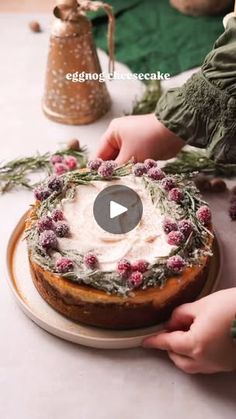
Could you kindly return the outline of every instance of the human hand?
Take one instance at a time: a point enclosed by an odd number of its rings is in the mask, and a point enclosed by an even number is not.
[[[236,312],[236,288],[229,289],[220,291],[192,303],[182,305],[174,310],[170,319],[166,325],[167,331],[151,337],[144,340],[143,346],[147,348],[155,348],[167,351],[170,358],[178,368],[188,373],[214,373],[222,371],[231,371],[236,370],[236,346],[230,334],[230,328]]]
[[[175,156],[184,145],[184,141],[178,137],[168,129],[158,120],[154,114],[146,114],[148,115],[132,116],[126,116],[118,118],[112,120],[108,128],[102,137],[99,149],[96,157],[100,157],[104,160],[115,159],[118,165],[122,164],[128,161],[133,157],[136,161],[140,162],[148,158],[152,158],[156,160],[168,159]]]

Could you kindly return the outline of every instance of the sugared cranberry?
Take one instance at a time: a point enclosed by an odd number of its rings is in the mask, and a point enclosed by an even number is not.
[[[74,267],[74,264],[72,260],[65,257],[60,257],[56,262],[56,268],[57,272],[62,273],[66,273],[72,271]]]
[[[57,163],[62,163],[63,161],[63,157],[60,155],[55,154],[55,155],[52,156],[50,160],[51,164],[54,165]]]
[[[54,226],[54,230],[57,236],[61,238],[70,236],[69,235],[69,228],[68,224],[62,221],[58,221]]]
[[[168,194],[168,199],[171,201],[175,201],[173,202],[179,203],[183,201],[184,196],[183,191],[178,188],[174,188],[170,190]]]
[[[133,167],[132,171],[135,176],[140,177],[147,172],[146,166],[142,163],[136,163]]]
[[[147,171],[152,168],[155,167],[157,167],[157,162],[155,160],[151,159],[146,159],[144,162],[144,164],[146,168]]]
[[[49,216],[44,216],[40,218],[37,223],[38,230],[41,232],[47,230],[53,230],[54,226],[54,224],[52,218]]]
[[[184,260],[181,256],[177,255],[175,255],[171,257],[167,260],[167,265],[168,269],[169,269],[174,273],[180,273],[186,265],[185,261]]]
[[[128,285],[132,288],[137,288],[141,286],[143,282],[143,275],[142,273],[138,271],[133,271],[128,279]]]
[[[176,184],[174,180],[170,177],[166,177],[162,179],[161,184],[161,185],[165,191],[169,192],[171,189],[175,188]]]
[[[185,238],[189,237],[189,235],[193,232],[194,228],[194,227],[193,223],[189,220],[184,220],[186,219],[182,220],[178,223],[178,228],[181,233],[185,236]]]
[[[35,198],[40,201],[44,201],[45,200],[50,196],[51,192],[48,188],[42,186],[38,186],[40,187],[35,188],[34,193]]]
[[[136,262],[132,263],[132,271],[137,271],[143,273],[147,271],[149,266],[149,263],[145,260],[137,260]]]
[[[77,159],[73,156],[69,156],[71,155],[64,157],[64,163],[68,168],[71,171],[76,169],[78,164]]]
[[[163,224],[163,229],[166,234],[168,234],[172,231],[176,231],[178,229],[178,225],[177,225],[176,221],[170,218],[166,217],[163,221],[162,226]]]
[[[84,259],[83,260],[86,267],[90,269],[95,269],[98,265],[98,259],[96,255],[91,252],[88,253],[84,255]]]
[[[63,180],[57,176],[51,176],[48,181],[48,188],[52,191],[60,192],[62,190],[63,186]]]
[[[54,171],[57,176],[59,176],[67,172],[68,171],[68,167],[63,163],[56,163],[54,166]]]
[[[114,170],[115,166],[113,161],[104,161],[100,166],[98,170],[98,174],[103,177],[107,178],[112,177]]]
[[[53,221],[57,222],[58,221],[62,221],[64,218],[63,212],[59,209],[56,209],[52,211],[51,216],[53,220]]]
[[[205,206],[201,206],[197,211],[196,215],[199,221],[203,223],[201,224],[208,225],[211,223],[212,214],[211,216],[211,211],[208,206],[204,205]]]
[[[104,161],[100,158],[96,158],[98,159],[91,160],[88,162],[87,167],[92,171],[97,171],[103,162]]]
[[[123,259],[119,261],[117,265],[117,269],[116,269],[118,274],[125,278],[127,278],[129,275],[131,271],[132,267],[131,268],[131,264],[127,259]]]
[[[157,181],[161,180],[165,177],[165,173],[159,168],[157,167],[153,167],[149,169],[147,173],[148,177],[152,179],[153,180]]]
[[[50,230],[44,230],[40,235],[39,240],[39,244],[46,250],[52,249],[56,249],[58,244],[56,235],[54,231]]]
[[[167,241],[169,245],[179,246],[180,245],[184,242],[185,238],[183,234],[179,231],[172,231],[168,234],[167,239]]]

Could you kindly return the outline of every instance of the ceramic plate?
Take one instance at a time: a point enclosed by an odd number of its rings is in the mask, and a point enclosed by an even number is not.
[[[26,216],[26,213],[21,219],[15,228],[10,238],[7,253],[7,259],[10,287],[19,305],[26,315],[38,325],[50,333],[69,341],[90,347],[112,349],[131,348],[140,346],[143,339],[163,329],[162,324],[147,328],[124,331],[115,331],[102,329],[88,326],[71,321],[58,313],[44,301],[35,288],[31,278],[27,253],[26,242],[23,238],[24,221]],[[214,245],[214,256],[211,260],[208,279],[199,297],[199,298],[215,291],[221,274],[222,258],[218,239],[216,239]]]

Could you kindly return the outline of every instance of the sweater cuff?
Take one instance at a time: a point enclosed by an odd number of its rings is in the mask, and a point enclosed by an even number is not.
[[[182,87],[170,90],[162,96],[157,105],[156,112],[156,116],[164,125],[187,143],[200,148],[207,148],[209,157],[213,158],[218,161],[228,162],[228,157],[225,152],[229,150],[229,143],[236,134],[236,99],[217,87],[208,80],[200,70],[190,78]]]

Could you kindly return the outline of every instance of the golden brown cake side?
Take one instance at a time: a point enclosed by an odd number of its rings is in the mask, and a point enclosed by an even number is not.
[[[45,271],[39,266],[30,260],[31,269],[33,281],[40,295],[56,310],[67,317],[75,321],[105,328],[118,329],[125,329],[145,327],[160,323],[167,320],[174,308],[183,303],[190,302],[197,298],[203,287],[207,278],[209,259],[207,256],[200,266],[186,269],[182,276],[168,279],[167,283],[161,288],[155,288],[135,291],[135,295],[131,297],[109,295],[105,292],[82,285],[74,284],[60,276]]]

